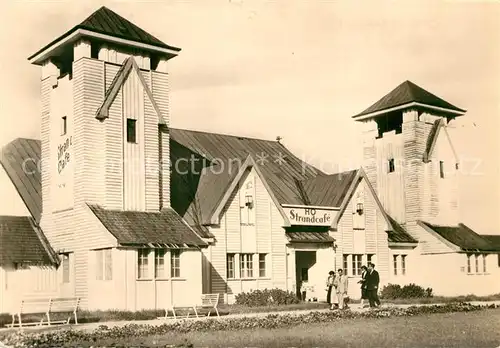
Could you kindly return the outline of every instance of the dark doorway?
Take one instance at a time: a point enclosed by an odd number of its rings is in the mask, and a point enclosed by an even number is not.
[[[296,294],[301,300],[305,300],[305,296],[308,295],[301,292],[301,287],[303,282],[309,282],[309,270],[316,262],[316,251],[295,251],[295,258],[296,280]]]

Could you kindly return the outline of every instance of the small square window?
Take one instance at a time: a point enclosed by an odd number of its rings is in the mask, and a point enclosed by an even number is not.
[[[63,116],[61,122],[61,135],[66,135],[67,133],[67,116]]]
[[[389,164],[388,162],[389,167],[388,169],[390,173],[395,171],[395,165],[393,157],[392,159],[389,159]]]
[[[136,121],[138,120],[131,119],[127,119],[127,142],[130,143],[136,143]]]

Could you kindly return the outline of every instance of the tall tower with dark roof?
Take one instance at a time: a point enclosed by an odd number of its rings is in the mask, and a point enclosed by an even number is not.
[[[41,88],[42,106],[41,123],[42,193],[43,201],[41,227],[55,250],[61,252],[75,252],[75,262],[87,263],[88,249],[103,247],[109,244],[95,226],[89,226],[88,204],[96,204],[108,209],[134,211],[157,211],[170,206],[169,135],[168,126],[169,120],[168,83],[167,62],[179,53],[179,48],[168,45],[107,8],[102,7],[80,23],[29,57],[30,63],[41,66]],[[85,272],[80,270],[76,277],[82,277],[77,284],[85,285]],[[73,241],[79,241],[82,252],[75,250]],[[76,292],[83,295],[86,290],[76,288]]]
[[[449,103],[409,81],[405,81],[385,96],[364,111],[354,116],[354,120],[363,123],[364,142],[363,146],[364,168],[383,205],[391,217],[405,226],[409,232],[418,237],[416,224],[417,220],[430,221],[440,224],[457,225],[459,221],[458,212],[458,159],[453,147],[448,131],[456,117],[463,115],[465,111]]]

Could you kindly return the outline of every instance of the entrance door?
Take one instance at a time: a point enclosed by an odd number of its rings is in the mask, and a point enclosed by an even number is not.
[[[298,296],[301,300],[306,300],[308,297],[307,291],[305,294],[301,291],[302,284],[305,283],[307,284],[310,280],[309,278],[310,274],[310,270],[316,263],[316,251],[296,251],[295,254],[296,283],[296,292]]]

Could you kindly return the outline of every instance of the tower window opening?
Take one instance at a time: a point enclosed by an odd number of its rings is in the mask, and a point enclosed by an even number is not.
[[[138,120],[132,119],[127,119],[127,142],[130,143],[136,143],[136,121]]]
[[[392,157],[390,160],[389,158],[388,165],[388,172],[390,173],[395,171],[395,165],[394,160]]]
[[[392,112],[379,117],[376,119],[378,130],[378,134],[377,138],[381,138],[383,135],[383,133],[394,131],[397,134],[403,133],[402,132],[403,114],[400,110],[395,112]]]
[[[444,163],[445,162],[441,161],[439,163],[440,174],[440,178],[444,178],[445,177],[444,172]]]
[[[67,116],[63,116],[62,118],[61,125],[61,135],[66,135],[67,131]]]

